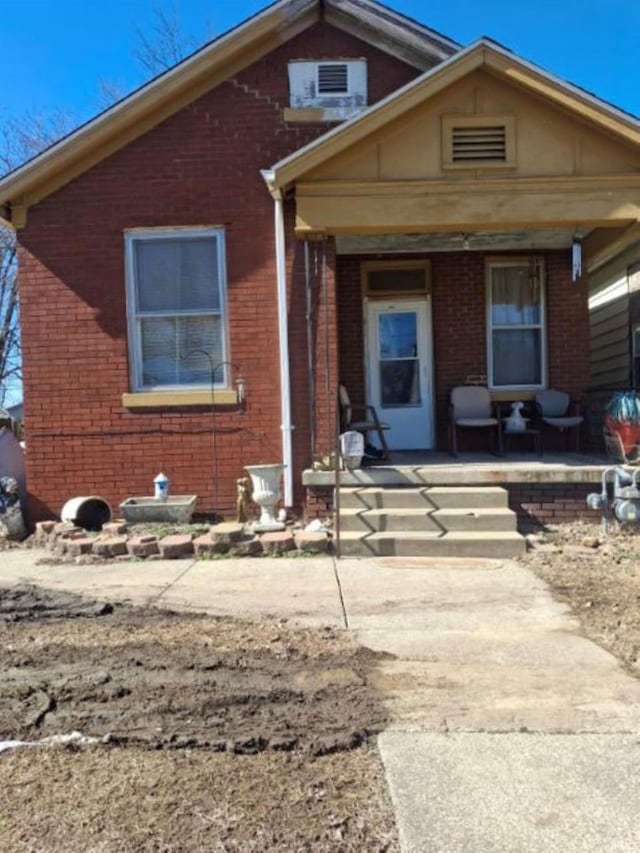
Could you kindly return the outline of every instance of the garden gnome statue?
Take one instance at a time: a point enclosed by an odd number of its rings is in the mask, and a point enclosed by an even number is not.
[[[248,520],[248,505],[249,501],[248,490],[248,478],[243,477],[236,480],[237,494],[237,521],[240,523],[246,523]]]

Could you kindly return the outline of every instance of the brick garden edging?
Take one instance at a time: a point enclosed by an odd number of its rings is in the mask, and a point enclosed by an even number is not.
[[[105,524],[100,533],[92,535],[82,528],[67,522],[44,521],[36,523],[36,531],[30,542],[33,546],[46,548],[56,557],[67,560],[95,562],[109,560],[125,561],[133,559],[158,560],[218,556],[241,557],[271,555],[290,552],[327,553],[329,549],[329,539],[326,533],[285,530],[281,532],[254,534],[246,526],[236,522],[222,522],[211,526],[208,533],[197,535],[189,533],[177,533],[161,537],[130,532],[126,521],[116,521]]]

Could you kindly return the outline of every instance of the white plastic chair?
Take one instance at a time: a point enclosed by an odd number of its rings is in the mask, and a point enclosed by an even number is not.
[[[500,419],[493,415],[490,393],[485,386],[458,386],[453,389],[450,396],[449,419],[451,442],[451,452],[453,456],[458,456],[458,439],[457,432],[458,428],[469,429],[489,429],[491,438],[491,449],[494,450],[494,434],[497,439],[497,454],[502,456],[502,437]]]
[[[575,404],[575,414],[570,414],[571,404],[571,399],[568,393],[552,389],[537,392],[535,399],[543,423],[562,432],[567,432],[567,445],[569,444],[570,430],[575,428],[576,436],[575,450],[579,453],[580,445],[580,427],[584,419],[579,413],[578,403]]]

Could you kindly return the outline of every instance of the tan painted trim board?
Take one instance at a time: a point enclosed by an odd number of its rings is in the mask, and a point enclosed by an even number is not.
[[[238,402],[236,392],[231,390],[207,390],[179,391],[167,391],[128,393],[122,394],[122,405],[126,408],[148,408],[169,407],[225,405],[234,405]]]

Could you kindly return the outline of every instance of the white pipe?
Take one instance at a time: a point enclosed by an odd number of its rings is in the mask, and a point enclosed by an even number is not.
[[[274,199],[276,268],[278,303],[279,350],[280,364],[282,448],[284,469],[284,506],[290,508],[293,504],[293,464],[292,441],[291,405],[287,305],[286,256],[283,201],[281,191],[272,192]]]

